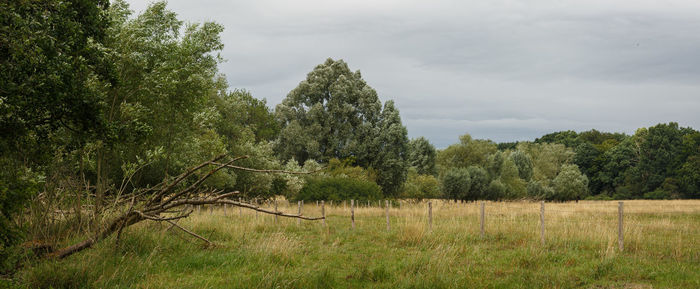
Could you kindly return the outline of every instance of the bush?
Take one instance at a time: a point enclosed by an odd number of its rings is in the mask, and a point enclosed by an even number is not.
[[[529,198],[537,200],[549,200],[553,198],[554,194],[554,189],[539,181],[531,180],[527,185],[527,193]]]
[[[466,168],[450,168],[445,174],[442,178],[442,185],[444,197],[448,199],[459,200],[464,200],[466,195],[469,191],[471,187],[469,172]]]
[[[496,180],[491,181],[486,191],[485,198],[491,200],[498,200],[503,198],[506,194],[506,186],[500,180],[496,179]]]
[[[644,199],[661,200],[667,199],[671,199],[671,194],[666,191],[657,189],[657,190],[645,193],[643,196]]]
[[[414,173],[410,173],[406,183],[404,185],[403,193],[403,197],[407,198],[418,199],[418,200],[427,199],[439,198],[441,193],[439,181],[435,177],[431,175],[421,175]]]
[[[337,201],[353,199],[356,200],[378,200],[383,198],[380,187],[376,183],[363,180],[339,177],[318,177],[314,178],[309,178],[301,191],[291,200],[296,201],[303,200],[307,201],[324,200],[328,201],[331,200]]]

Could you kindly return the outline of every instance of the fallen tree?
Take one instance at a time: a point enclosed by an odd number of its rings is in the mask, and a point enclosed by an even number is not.
[[[225,168],[263,173],[308,174],[313,172],[295,172],[279,170],[263,170],[232,165],[236,161],[247,158],[248,156],[237,157],[221,163],[227,155],[221,155],[193,167],[171,180],[164,181],[151,188],[134,191],[131,195],[124,198],[129,203],[125,210],[105,223],[105,225],[90,237],[80,242],[55,251],[46,256],[53,258],[64,258],[88,248],[116,233],[118,242],[121,233],[125,228],[146,220],[169,223],[175,227],[197,238],[212,244],[209,240],[179,225],[174,221],[189,217],[193,210],[194,206],[202,205],[225,204],[254,210],[262,213],[306,220],[320,220],[324,217],[307,217],[300,214],[289,214],[278,211],[271,211],[250,203],[228,199],[240,193],[236,191],[225,193],[221,190],[215,190],[203,187],[203,183],[218,171]],[[185,181],[208,167],[214,167],[187,186]],[[118,201],[114,203],[126,203]]]

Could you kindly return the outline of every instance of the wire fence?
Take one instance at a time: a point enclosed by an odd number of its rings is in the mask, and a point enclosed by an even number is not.
[[[379,225],[389,232],[401,230],[404,226],[422,226],[429,232],[452,232],[456,230],[464,230],[484,238],[494,234],[505,234],[516,232],[529,235],[534,239],[538,239],[543,247],[551,240],[590,238],[609,250],[614,243],[617,251],[624,251],[629,242],[633,249],[639,248],[647,236],[655,235],[657,242],[667,242],[686,249],[699,248],[700,224],[700,200],[684,201],[587,201],[560,203],[530,202],[495,202],[491,201],[458,203],[442,200],[410,201],[405,200],[355,201],[330,202],[324,201],[303,203],[283,200],[259,202],[260,207],[308,216],[324,216],[320,226],[344,227],[357,231],[367,228],[377,229]],[[280,218],[275,215],[270,216],[232,207],[223,207],[216,210],[218,214],[228,217],[239,217],[267,222],[280,223]],[[196,209],[199,214],[214,214],[213,207]],[[302,222],[296,221],[291,223],[301,226]],[[284,221],[288,226],[291,221]]]

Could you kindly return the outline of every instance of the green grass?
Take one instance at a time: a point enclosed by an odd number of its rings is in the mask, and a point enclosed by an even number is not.
[[[326,208],[329,214],[327,228],[319,222],[303,222],[299,227],[296,220],[282,219],[276,224],[273,217],[247,212],[240,218],[237,209],[229,209],[226,217],[220,209],[212,215],[207,211],[180,223],[216,243],[217,247],[209,248],[186,234],[152,222],[139,224],[125,231],[119,245],[112,238],[64,260],[39,262],[18,273],[16,282],[20,287],[35,288],[396,288],[700,288],[700,201],[640,201],[625,203],[625,252],[617,251],[617,225],[616,202],[592,202],[547,204],[547,243],[542,247],[539,237],[539,203],[487,203],[486,237],[479,236],[478,208],[475,204],[435,204],[433,229],[428,230],[424,203],[391,210],[392,232],[386,232],[384,210],[377,208],[358,208],[356,230],[350,230],[349,212],[342,207]],[[319,210],[313,205],[306,205],[306,215],[319,215]],[[297,208],[283,208],[291,212]]]

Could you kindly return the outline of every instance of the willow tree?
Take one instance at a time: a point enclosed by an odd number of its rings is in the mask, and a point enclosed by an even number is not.
[[[344,61],[340,60],[327,59],[324,63],[317,66],[307,76],[276,108],[275,114],[281,126],[280,134],[275,146],[276,151],[283,161],[294,159],[301,164],[310,159],[325,163],[331,159],[352,160],[355,164],[365,168],[372,167],[382,171],[378,180],[385,194],[394,194],[405,179],[407,166],[405,160],[408,141],[398,113],[395,109],[393,103],[386,105],[384,111],[376,92],[363,80],[359,71],[352,72]]]
[[[354,157],[359,164],[367,166],[369,162],[369,156],[376,152],[370,149],[378,133],[377,126],[381,110],[381,105],[376,92],[363,80],[359,71],[352,72],[343,60],[334,60],[329,58],[322,64],[316,66],[298,86],[289,93],[282,103],[276,107],[276,116],[282,127],[276,149],[283,160],[296,159],[300,164],[311,158],[325,163],[332,158],[344,159]]]

